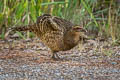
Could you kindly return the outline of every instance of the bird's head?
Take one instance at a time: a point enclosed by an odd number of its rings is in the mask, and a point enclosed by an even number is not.
[[[74,25],[76,26],[72,27],[72,32],[73,32],[75,36],[79,36],[80,41],[82,39],[86,39],[84,40],[88,39],[88,36],[86,35],[87,31],[85,28],[78,25]]]
[[[72,27],[72,30],[75,32],[82,32],[86,33],[88,31],[86,29],[78,25],[74,25],[76,26]]]

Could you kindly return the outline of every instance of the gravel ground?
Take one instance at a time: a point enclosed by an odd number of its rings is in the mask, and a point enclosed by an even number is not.
[[[85,44],[83,48],[83,45],[82,47],[78,46],[73,49],[69,51],[61,52],[59,52],[59,56],[64,60],[55,61],[50,58],[51,55],[50,54],[49,50],[41,43],[38,44],[38,41],[34,40],[32,42],[30,41],[25,41],[21,40],[23,41],[14,41],[14,44],[9,44],[3,41],[0,41],[0,48],[1,46],[0,53],[0,80],[120,80],[120,46],[112,46],[108,44],[110,43],[100,42],[90,42],[89,44]],[[11,48],[9,47],[12,46]]]

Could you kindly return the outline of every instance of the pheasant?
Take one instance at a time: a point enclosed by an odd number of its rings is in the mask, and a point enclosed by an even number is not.
[[[88,37],[85,34],[86,30],[82,27],[78,26],[80,25],[75,25],[69,21],[66,20],[55,16],[53,16],[49,14],[43,14],[43,15],[38,17],[36,23],[29,25],[18,27],[13,28],[13,30],[18,31],[26,31],[28,30],[34,33],[41,39],[42,43],[43,43],[51,49],[52,53],[52,58],[56,60],[56,59],[60,59],[60,58],[57,54],[57,52],[62,51],[70,50],[71,49],[77,45],[81,39],[85,39]]]

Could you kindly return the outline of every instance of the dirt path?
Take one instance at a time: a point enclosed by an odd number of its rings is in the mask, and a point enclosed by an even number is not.
[[[38,41],[40,40],[32,40],[28,41],[20,40],[19,41],[15,40],[9,44],[4,41],[1,40],[0,43],[0,80],[120,80],[120,46],[113,46],[113,47],[106,42],[102,42],[96,43],[98,42],[92,42],[88,44],[85,44],[84,47],[77,47],[69,51],[63,52],[59,52],[59,56],[64,59],[59,61],[54,61],[49,57],[51,56],[49,50],[43,44]],[[79,48],[81,48],[84,50],[79,50]]]

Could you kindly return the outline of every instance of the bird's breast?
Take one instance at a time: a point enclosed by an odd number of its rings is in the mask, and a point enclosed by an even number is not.
[[[43,35],[40,37],[41,41],[53,51],[60,51],[64,50],[64,44],[63,37],[63,33],[58,31],[51,31],[53,32],[48,32]]]

